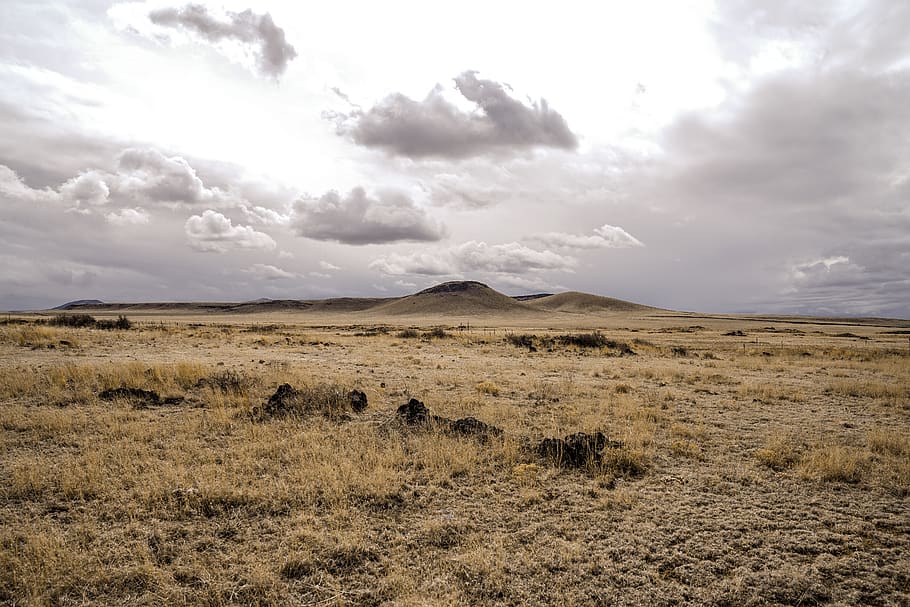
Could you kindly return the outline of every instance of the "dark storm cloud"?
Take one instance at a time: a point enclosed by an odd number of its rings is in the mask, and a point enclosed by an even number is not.
[[[379,192],[375,197],[368,196],[363,188],[357,187],[344,196],[332,190],[319,198],[299,198],[293,205],[291,224],[299,235],[315,240],[332,241],[353,245],[382,244],[398,242],[428,242],[440,240],[445,234],[444,227],[432,219],[425,210],[403,193],[392,191]]]
[[[150,20],[157,25],[185,28],[214,43],[224,40],[232,40],[254,47],[258,67],[263,74],[276,77],[284,73],[289,62],[297,56],[296,49],[286,41],[284,30],[276,26],[269,13],[257,14],[248,9],[239,13],[227,12],[228,21],[218,20],[205,6],[197,4],[188,4],[181,8],[167,8],[152,11],[149,15]]]
[[[345,119],[339,126],[339,133],[350,135],[356,143],[368,147],[381,149],[391,154],[417,158],[425,157],[460,158],[493,152],[507,152],[539,146],[573,150],[579,143],[564,118],[542,99],[527,105],[510,96],[503,85],[493,80],[478,79],[475,72],[467,71],[455,78],[456,90],[477,108],[472,112],[463,111],[443,96],[440,87],[434,88],[423,101],[416,101],[400,93],[391,94],[367,111],[356,110],[340,117]]]

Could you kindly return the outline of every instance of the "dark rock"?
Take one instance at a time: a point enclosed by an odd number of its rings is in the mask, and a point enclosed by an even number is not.
[[[279,386],[263,407],[263,412],[267,415],[274,415],[280,413],[287,412],[294,408],[297,402],[299,394],[297,390],[287,383],[284,383]]]
[[[159,404],[161,400],[159,394],[153,391],[136,388],[122,386],[117,388],[107,389],[98,394],[99,398],[110,401],[117,399],[131,400],[135,406],[139,408],[151,405]]]
[[[613,448],[619,448],[623,446],[621,442],[609,440],[601,431],[590,434],[579,432],[567,436],[562,439],[556,438],[546,438],[538,444],[537,451],[540,455],[547,458],[561,466],[575,468],[600,462],[603,456],[603,450],[608,447]]]
[[[348,394],[352,410],[356,413],[360,413],[366,409],[368,405],[367,397],[365,393],[362,391],[354,389]]]
[[[500,428],[487,424],[473,417],[466,417],[450,422],[449,428],[453,433],[468,436],[472,436],[484,441],[494,437],[500,437],[504,434]]]
[[[399,419],[409,426],[434,426],[442,431],[477,438],[482,441],[495,437],[500,437],[504,434],[501,429],[483,422],[472,417],[468,417],[455,420],[443,417],[432,415],[425,405],[419,400],[412,398],[409,402],[399,407],[396,414]]]
[[[409,425],[417,425],[429,423],[430,419],[429,411],[423,403],[417,399],[411,398],[408,403],[400,406],[397,410],[396,415]]]

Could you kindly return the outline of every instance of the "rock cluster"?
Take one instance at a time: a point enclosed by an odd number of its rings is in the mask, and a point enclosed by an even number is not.
[[[407,426],[433,427],[442,431],[465,436],[472,436],[483,441],[503,436],[503,431],[499,428],[485,423],[473,417],[462,418],[455,420],[431,414],[425,405],[419,400],[411,398],[408,403],[401,405],[396,412],[396,417]]]
[[[568,435],[563,438],[547,438],[542,440],[537,447],[538,454],[561,466],[568,467],[581,467],[601,463],[605,449],[614,449],[624,447],[622,442],[609,440],[602,432],[586,433],[580,432]]]

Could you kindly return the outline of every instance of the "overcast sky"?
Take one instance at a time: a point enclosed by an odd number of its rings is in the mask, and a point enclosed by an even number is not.
[[[3,0],[0,23],[0,309],[40,308],[86,297],[118,302],[402,295],[448,279],[478,279],[508,294],[575,289],[673,309],[724,312],[789,312],[910,317],[910,2],[701,1],[579,2],[301,2],[245,0],[209,3]]]

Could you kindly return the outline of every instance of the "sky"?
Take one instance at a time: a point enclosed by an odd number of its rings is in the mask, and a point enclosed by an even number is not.
[[[910,317],[910,35],[910,3],[890,0],[813,2],[776,0],[592,2],[292,2],[288,1],[164,2],[2,0],[0,23],[0,310],[45,308],[80,298],[108,301],[232,301],[404,295],[446,280],[479,280],[509,295],[578,290],[676,310]]]

